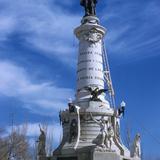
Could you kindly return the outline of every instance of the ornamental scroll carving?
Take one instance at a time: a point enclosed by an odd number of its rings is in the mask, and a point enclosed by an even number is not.
[[[92,29],[88,32],[84,32],[83,35],[82,33],[83,37],[82,36],[83,40],[88,41],[92,43],[95,43],[100,41],[103,37],[103,35],[97,31],[98,30],[94,28]]]

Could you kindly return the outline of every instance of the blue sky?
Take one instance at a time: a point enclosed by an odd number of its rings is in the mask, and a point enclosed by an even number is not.
[[[11,123],[11,114],[14,113],[14,124],[21,125],[27,122],[30,129],[28,135],[33,136],[38,134],[37,123],[47,123],[50,127],[50,131],[54,125],[55,137],[55,143],[58,142],[57,137],[59,136],[58,111],[65,108],[69,97],[74,97],[76,84],[76,63],[77,59],[78,43],[73,33],[73,29],[80,24],[81,17],[83,16],[83,10],[79,4],[79,0],[65,0],[61,1],[57,0],[0,0],[0,126],[8,128]],[[160,70],[160,0],[100,0],[97,9],[97,14],[101,21],[101,24],[107,28],[107,33],[105,42],[108,54],[113,82],[116,94],[116,101],[118,106],[123,99],[127,104],[126,117],[122,120],[122,133],[127,124],[131,125],[131,129],[133,136],[137,132],[141,132],[143,149],[145,155],[160,156],[160,130],[159,126],[160,118]]]

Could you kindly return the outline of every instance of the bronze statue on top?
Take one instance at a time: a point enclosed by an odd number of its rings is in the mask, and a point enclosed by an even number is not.
[[[95,16],[96,14],[96,5],[98,1],[99,0],[80,0],[81,7],[82,5],[85,9],[85,16]]]

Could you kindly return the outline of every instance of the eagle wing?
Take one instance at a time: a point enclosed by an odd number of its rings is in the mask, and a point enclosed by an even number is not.
[[[108,89],[101,89],[99,90],[98,91],[98,95],[102,95],[101,94],[108,91]]]
[[[91,94],[93,91],[91,87],[86,87],[84,88],[87,92],[88,90]]]

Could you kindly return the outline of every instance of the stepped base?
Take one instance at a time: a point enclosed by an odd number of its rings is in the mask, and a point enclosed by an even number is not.
[[[73,154],[67,154],[53,155],[53,159],[51,160],[140,160],[138,159],[130,158],[126,158],[119,155],[115,152],[109,151],[104,152],[96,151],[90,148],[90,151],[89,148],[86,148],[86,149],[75,151],[75,153]]]
[[[95,152],[94,151],[92,160],[121,160],[121,157],[115,153],[109,153],[99,152]]]

